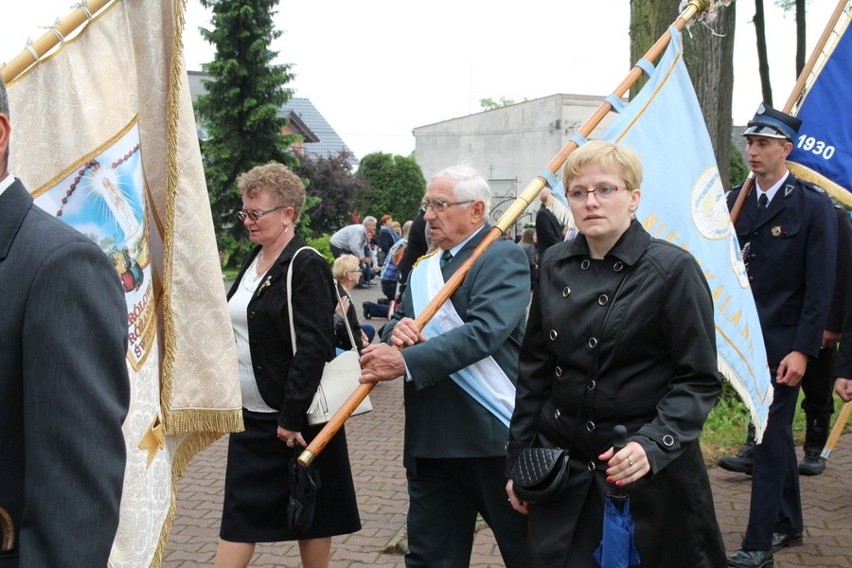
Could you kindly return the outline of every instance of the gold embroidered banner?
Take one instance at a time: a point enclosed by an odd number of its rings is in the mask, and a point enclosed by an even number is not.
[[[119,528],[109,563],[115,567],[160,566],[175,507],[174,484],[196,453],[225,433],[242,429],[236,355],[226,303],[181,44],[184,0],[118,0],[93,17],[78,34],[8,84],[13,127],[10,171],[24,182],[40,206],[93,239],[112,260],[126,293],[130,342],[127,357],[132,385],[131,407],[124,428],[128,457]]]

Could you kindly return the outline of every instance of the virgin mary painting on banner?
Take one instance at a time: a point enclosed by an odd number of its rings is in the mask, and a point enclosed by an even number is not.
[[[230,324],[182,50],[183,1],[113,0],[98,12],[91,1],[71,14],[85,11],[84,25],[21,74],[10,78],[2,68],[9,95],[13,130],[10,168],[32,193],[37,205],[87,235],[109,256],[125,292],[129,340],[127,360],[131,384],[131,405],[123,427],[127,458],[118,530],[108,563],[114,568],[160,566],[176,506],[175,483],[197,453],[223,434],[243,429],[235,346]]]

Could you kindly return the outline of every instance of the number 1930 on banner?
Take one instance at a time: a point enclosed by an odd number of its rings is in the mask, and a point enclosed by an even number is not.
[[[809,152],[826,160],[830,160],[835,153],[836,148],[832,145],[828,145],[824,142],[806,134],[803,134],[798,137],[797,147],[805,152]]]

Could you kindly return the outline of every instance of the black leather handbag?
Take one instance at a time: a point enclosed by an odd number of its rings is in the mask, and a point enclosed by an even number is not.
[[[522,450],[511,471],[514,493],[520,500],[530,503],[540,503],[556,499],[560,497],[567,485],[569,458],[568,450],[560,448],[528,447]]]
[[[297,453],[294,449],[294,454],[289,463],[289,495],[287,507],[287,519],[288,527],[296,533],[302,533],[309,529],[314,519],[317,493],[322,488],[318,470],[314,463],[306,468],[301,466],[297,462]]]

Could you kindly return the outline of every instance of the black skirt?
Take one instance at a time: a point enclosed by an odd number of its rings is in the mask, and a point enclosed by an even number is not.
[[[319,469],[322,486],[318,494],[316,512],[312,525],[308,531],[296,534],[287,529],[286,510],[289,491],[288,461],[295,454],[277,436],[277,413],[254,413],[243,408],[245,432],[230,434],[227,460],[222,520],[220,530],[220,539],[233,542],[271,542],[319,538],[357,532],[361,527],[344,430],[338,432],[313,462]],[[309,427],[301,433],[309,444],[322,427]]]

